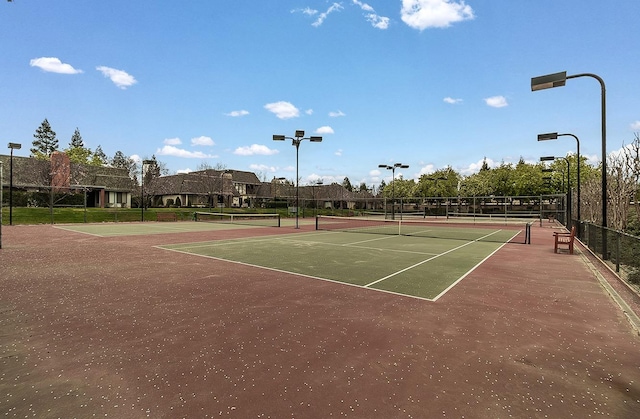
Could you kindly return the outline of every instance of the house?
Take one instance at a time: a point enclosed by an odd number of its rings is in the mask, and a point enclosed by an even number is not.
[[[145,195],[151,195],[153,206],[174,206],[185,207],[191,206],[200,207],[215,207],[219,206],[232,207],[254,207],[258,196],[261,184],[255,173],[236,170],[220,170],[209,169],[193,172],[159,177],[151,180],[145,186]]]
[[[37,205],[42,206],[49,205],[51,192],[58,194],[58,199],[68,198],[75,195],[81,197],[80,202],[84,202],[86,193],[86,206],[91,207],[131,207],[132,192],[137,188],[136,183],[130,176],[126,169],[70,163],[68,156],[61,152],[54,152],[49,160],[40,160],[33,157],[25,157],[0,155],[3,166],[3,177],[2,186],[7,192],[11,183],[11,164],[13,168],[13,188],[17,206]]]

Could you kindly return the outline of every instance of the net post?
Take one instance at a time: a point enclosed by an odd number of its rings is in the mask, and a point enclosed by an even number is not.
[[[316,231],[319,230],[319,220],[320,216],[318,215],[316,215],[315,224],[315,229]]]

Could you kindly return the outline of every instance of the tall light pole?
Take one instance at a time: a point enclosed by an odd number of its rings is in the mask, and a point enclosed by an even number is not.
[[[144,212],[145,206],[144,191],[144,187],[145,165],[153,164],[154,160],[143,160],[141,164],[141,221],[144,221]]]
[[[570,163],[568,159],[564,157],[544,156],[546,157],[540,157],[540,162],[549,161],[553,161],[559,159],[565,159],[567,166],[567,188],[568,210],[568,219],[566,225],[569,226],[571,222],[571,203],[570,198],[571,194],[570,189]],[[564,183],[564,178],[563,181]]]
[[[561,134],[554,132],[555,133],[538,134],[538,141],[555,140],[559,137],[564,136],[571,136],[576,140],[577,144],[577,219],[579,223],[581,219],[581,201],[580,170],[581,163],[580,152],[580,143],[579,139],[576,135],[568,133]]]
[[[296,147],[296,219],[295,228],[298,229],[299,227],[299,151],[300,143],[304,140],[308,140],[311,142],[322,142],[322,136],[311,136],[304,139],[304,130],[295,130],[295,137],[286,137],[283,135],[273,135],[273,141],[283,141],[286,139],[292,139],[292,145]]]
[[[312,186],[314,192],[315,208],[315,214],[317,218],[318,210],[318,200],[316,188],[323,185],[323,181],[322,179],[318,179]]]
[[[590,77],[595,79],[600,83],[601,89],[601,137],[602,159],[602,225],[603,229],[602,254],[603,259],[607,260],[607,242],[606,238],[607,216],[607,165],[606,160],[607,156],[606,149],[606,87],[603,79],[596,74],[588,73],[583,73],[567,76],[566,71],[562,72],[531,78],[531,90],[534,91],[564,86],[567,79],[582,77]]]
[[[12,220],[13,198],[13,149],[21,149],[21,144],[17,143],[9,142],[7,147],[11,150],[10,155],[10,179],[9,202],[10,211],[9,220],[9,224],[12,225]]]
[[[395,219],[395,170],[396,168],[400,168],[404,169],[409,168],[409,165],[404,164],[400,163],[396,163],[393,165],[379,164],[378,168],[383,168],[388,170],[392,170],[392,220]]]

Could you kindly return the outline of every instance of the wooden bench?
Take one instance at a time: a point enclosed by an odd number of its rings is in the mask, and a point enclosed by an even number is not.
[[[568,246],[569,254],[573,254],[575,233],[575,226],[573,226],[570,232],[554,232],[554,253],[557,253],[559,246]]]
[[[177,221],[177,214],[172,212],[170,213],[160,212],[158,213],[157,214],[157,221]]]

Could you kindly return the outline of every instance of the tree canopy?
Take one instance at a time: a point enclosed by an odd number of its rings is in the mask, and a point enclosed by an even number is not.
[[[39,127],[38,127],[34,136],[33,146],[30,151],[32,156],[41,159],[48,159],[53,152],[57,151],[58,147],[58,142],[55,131],[53,131],[48,120],[45,118]]]

